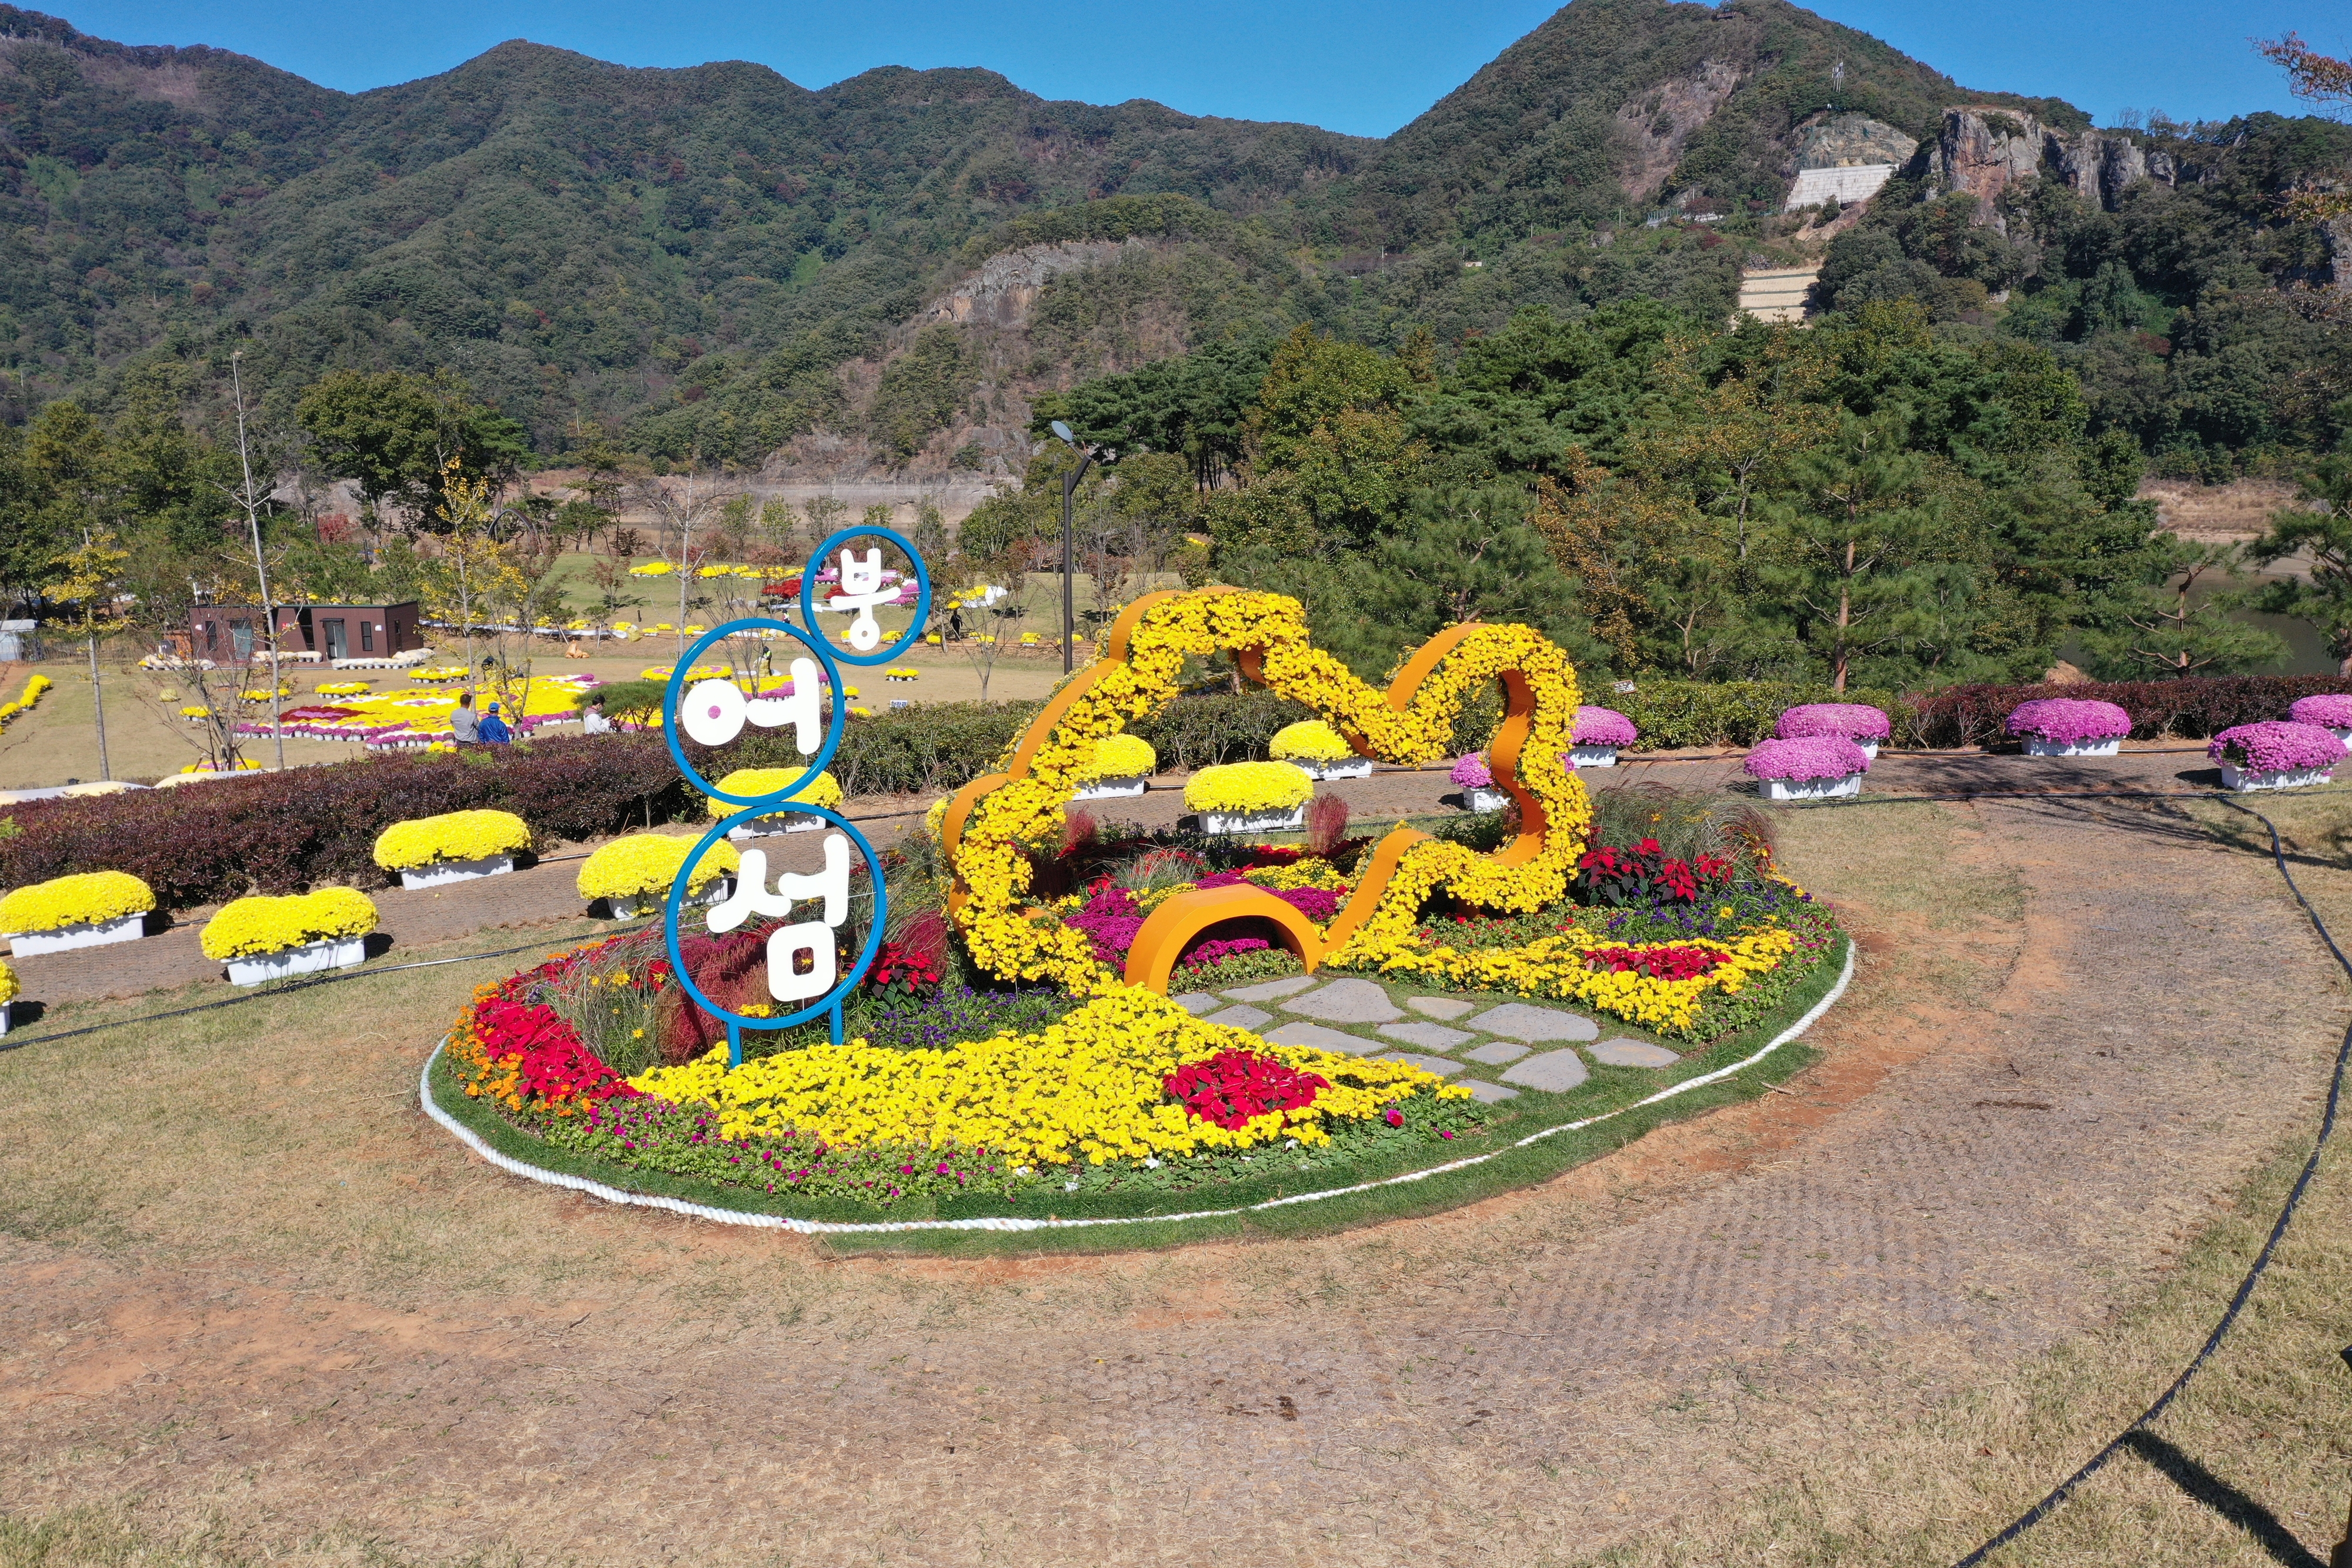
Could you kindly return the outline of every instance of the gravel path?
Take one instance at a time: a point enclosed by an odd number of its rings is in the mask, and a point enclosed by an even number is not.
[[[231,1538],[289,1543],[337,1524],[428,1562],[514,1542],[537,1560],[954,1563],[1554,1562],[1592,1552],[1758,1482],[1736,1451],[1813,1465],[1858,1412],[1897,1418],[2104,1320],[2257,1159],[2309,1120],[2345,1006],[2331,965],[2263,861],[2221,851],[2162,806],[2022,802],[1885,808],[1883,831],[1856,831],[1853,816],[1785,818],[1790,867],[1850,918],[1865,949],[1856,989],[1817,1037],[1827,1055],[1783,1095],[1668,1129],[1539,1188],[1444,1215],[1312,1240],[1123,1257],[982,1262],[832,1259],[820,1244],[615,1212],[497,1176],[408,1111],[362,1131],[407,1142],[422,1202],[446,1207],[453,1230],[490,1207],[527,1209],[577,1253],[579,1270],[530,1301],[412,1302],[391,1267],[373,1291],[307,1291],[258,1266],[184,1270],[149,1261],[134,1240],[103,1251],[0,1242],[1,1509],[137,1496],[157,1519],[234,1518]],[[2019,779],[2016,759],[1887,761],[1874,791]],[[2146,754],[2029,774],[2169,788],[2202,757]],[[1718,763],[1629,768],[1685,782]],[[1367,781],[1385,810],[1404,776]]]

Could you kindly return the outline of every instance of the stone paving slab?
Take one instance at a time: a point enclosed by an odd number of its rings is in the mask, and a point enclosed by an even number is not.
[[[1528,1054],[1529,1047],[1508,1041],[1491,1041],[1486,1044],[1462,1053],[1466,1060],[1487,1065],[1504,1065]]]
[[[1589,1070],[1580,1055],[1571,1048],[1545,1052],[1529,1058],[1508,1068],[1500,1075],[1505,1082],[1557,1093],[1574,1088],[1588,1081]]]
[[[1475,1004],[1465,999],[1444,997],[1414,997],[1407,999],[1406,1006],[1412,1010],[1432,1018],[1443,1020],[1456,1019],[1471,1010]]]
[[[1673,1065],[1682,1060],[1679,1054],[1662,1046],[1624,1037],[1617,1037],[1591,1047],[1591,1053],[1596,1061],[1611,1065],[1657,1069]]]
[[[1472,1033],[1428,1022],[1403,1022],[1380,1026],[1378,1032],[1386,1037],[1431,1051],[1448,1051],[1477,1038]]]
[[[1171,999],[1194,1016],[1202,1016],[1223,1005],[1223,1000],[1213,994],[1195,991],[1172,996]]]
[[[1286,1011],[1330,1022],[1375,1024],[1394,1021],[1402,1015],[1382,988],[1371,981],[1359,978],[1342,978],[1282,1003]]]
[[[1314,1023],[1291,1021],[1265,1031],[1263,1037],[1272,1043],[1320,1049],[1346,1054],[1361,1055],[1372,1051],[1377,1042]]]
[[[1243,1004],[1235,1004],[1206,1016],[1203,1021],[1254,1030],[1272,1019],[1273,1015],[1263,1009]]]
[[[1317,983],[1311,977],[1299,976],[1285,977],[1228,989],[1222,993],[1230,999],[1244,1002],[1259,1002],[1277,999],[1293,994]]]
[[[1518,1091],[1481,1080],[1465,1079],[1458,1081],[1462,1086],[1469,1089],[1474,1099],[1484,1103],[1494,1103],[1517,1097]]]
[[[1405,1051],[1389,1051],[1381,1053],[1376,1059],[1404,1063],[1443,1076],[1449,1075],[1461,1071],[1461,1065],[1448,1059]]]
[[[1591,1040],[1598,1038],[1599,1028],[1591,1019],[1565,1010],[1520,1003],[1506,1003],[1466,1020],[1465,1027],[1532,1043]]]

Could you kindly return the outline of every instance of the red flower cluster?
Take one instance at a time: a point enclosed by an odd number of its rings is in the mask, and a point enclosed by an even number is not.
[[[1591,901],[1622,906],[1696,902],[1703,888],[1727,882],[1735,869],[1729,861],[1703,854],[1691,861],[1665,857],[1657,840],[1645,838],[1630,849],[1599,845],[1579,859],[1578,886]]]
[[[475,1024],[486,1051],[493,1060],[512,1059],[515,1085],[527,1100],[553,1104],[570,1099],[591,1102],[638,1094],[582,1041],[571,1025],[550,1006],[521,1004],[500,996],[480,1001],[475,1011]]]
[[[1584,957],[1597,967],[1618,973],[1633,972],[1656,979],[1681,980],[1703,977],[1727,961],[1726,954],[1696,946],[1670,945],[1648,947],[1624,946],[1587,950]]]
[[[1275,1111],[1301,1109],[1312,1104],[1319,1092],[1329,1086],[1327,1080],[1248,1051],[1234,1050],[1179,1068],[1163,1081],[1164,1091],[1196,1117],[1228,1130],[1240,1130],[1251,1118]]]

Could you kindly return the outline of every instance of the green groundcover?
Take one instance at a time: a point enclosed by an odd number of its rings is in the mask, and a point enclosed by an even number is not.
[[[1587,1082],[1561,1094],[1524,1089],[1517,1098],[1488,1107],[1485,1128],[1447,1142],[1383,1150],[1373,1155],[1318,1159],[1307,1170],[1279,1157],[1258,1161],[1267,1171],[1179,1190],[1067,1192],[1048,1182],[1010,1199],[998,1193],[968,1193],[879,1206],[766,1192],[644,1171],[550,1145],[463,1092],[446,1053],[436,1054],[426,1077],[435,1104],[499,1153],[544,1173],[585,1178],[625,1193],[679,1199],[732,1214],[774,1216],[828,1225],[879,1226],[989,1218],[1049,1222],[1047,1228],[1013,1231],[934,1228],[829,1234],[837,1244],[932,1249],[1093,1249],[1171,1244],[1246,1233],[1300,1234],[1449,1207],[1541,1181],[1633,1141],[1653,1128],[1754,1097],[1818,1058],[1801,1040],[1786,1043],[1755,1066],[1651,1105],[1635,1103],[1673,1085],[1739,1062],[1791,1025],[1835,986],[1847,959],[1849,940],[1843,934],[1767,1017],[1662,1071],[1595,1065]],[[1610,1120],[1517,1145],[1531,1134],[1611,1113]]]

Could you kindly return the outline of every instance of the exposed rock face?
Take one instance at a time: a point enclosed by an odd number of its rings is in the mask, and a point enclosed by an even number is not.
[[[1103,266],[1116,260],[1129,245],[1142,245],[1141,241],[1101,241],[1032,246],[990,257],[977,272],[956,281],[924,314],[922,320],[1010,327],[1024,324],[1045,284],[1057,275]]]
[[[2069,134],[2042,125],[2030,117],[2005,110],[1949,108],[1929,168],[1933,183],[1940,190],[1967,192],[1981,198],[1978,223],[2006,230],[1997,206],[2000,194],[2019,180],[2044,177],[2060,180],[2083,198],[2112,210],[2130,185],[2151,179],[2171,185],[2180,175],[2173,159],[2165,152],[2149,153],[2128,136],[2087,130]]]
[[[1675,166],[1690,136],[1706,122],[1738,86],[1742,77],[1737,65],[1708,60],[1686,75],[1670,80],[1621,107],[1614,115],[1619,137],[1633,153],[1622,179],[1628,196],[1642,200],[1659,191]]]
[[[1797,164],[1801,170],[1906,164],[1915,155],[1918,141],[1892,126],[1858,113],[1820,116],[1802,129],[1804,132]]]
[[[2315,226],[2328,257],[2329,285],[2338,290],[2352,292],[2352,217],[2336,217],[2320,222]]]

